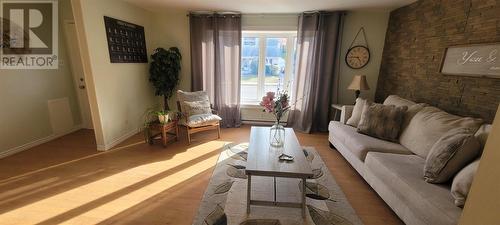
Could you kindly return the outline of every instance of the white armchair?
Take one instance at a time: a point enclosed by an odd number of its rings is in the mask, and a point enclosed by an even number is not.
[[[218,134],[217,138],[220,138],[220,121],[222,120],[212,108],[207,93],[203,91],[193,92],[186,92],[179,90],[177,94],[178,101],[177,102],[178,109],[181,113],[181,117],[179,123],[180,126],[186,127],[187,138],[190,145],[191,141],[191,134],[197,133],[203,131],[212,130],[216,129]]]

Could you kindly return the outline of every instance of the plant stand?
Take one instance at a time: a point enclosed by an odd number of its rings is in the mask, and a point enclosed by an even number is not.
[[[164,147],[166,147],[167,143],[178,140],[178,130],[177,121],[172,121],[164,124],[159,122],[160,121],[154,121],[149,125],[147,129],[149,129],[149,135],[147,139],[147,141],[150,145],[154,144],[154,140],[161,140]]]

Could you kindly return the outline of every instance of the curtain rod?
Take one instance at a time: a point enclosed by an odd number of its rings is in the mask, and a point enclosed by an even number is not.
[[[238,16],[243,15],[239,12],[235,11],[220,11],[222,12],[214,11],[192,11],[185,15],[188,16],[188,17],[192,15],[197,16],[197,15],[201,16],[206,15],[210,16],[211,15],[229,15]]]

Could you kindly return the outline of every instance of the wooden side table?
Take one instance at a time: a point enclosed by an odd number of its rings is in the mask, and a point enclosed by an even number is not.
[[[331,107],[334,111],[333,120],[335,121],[339,121],[340,119],[340,117],[342,110],[343,105],[339,104],[332,104]]]
[[[156,121],[151,124],[150,125],[148,129],[150,130],[150,137],[148,138],[148,142],[153,145],[154,140],[158,140],[161,139],[163,146],[166,147],[167,143],[173,140],[173,141],[177,141],[178,139],[178,130],[177,121],[172,121],[164,124],[159,122],[160,121]]]

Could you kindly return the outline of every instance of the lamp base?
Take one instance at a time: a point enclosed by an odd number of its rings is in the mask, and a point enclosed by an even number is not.
[[[355,93],[356,100],[358,97],[359,99],[360,91],[360,90],[356,90]]]

